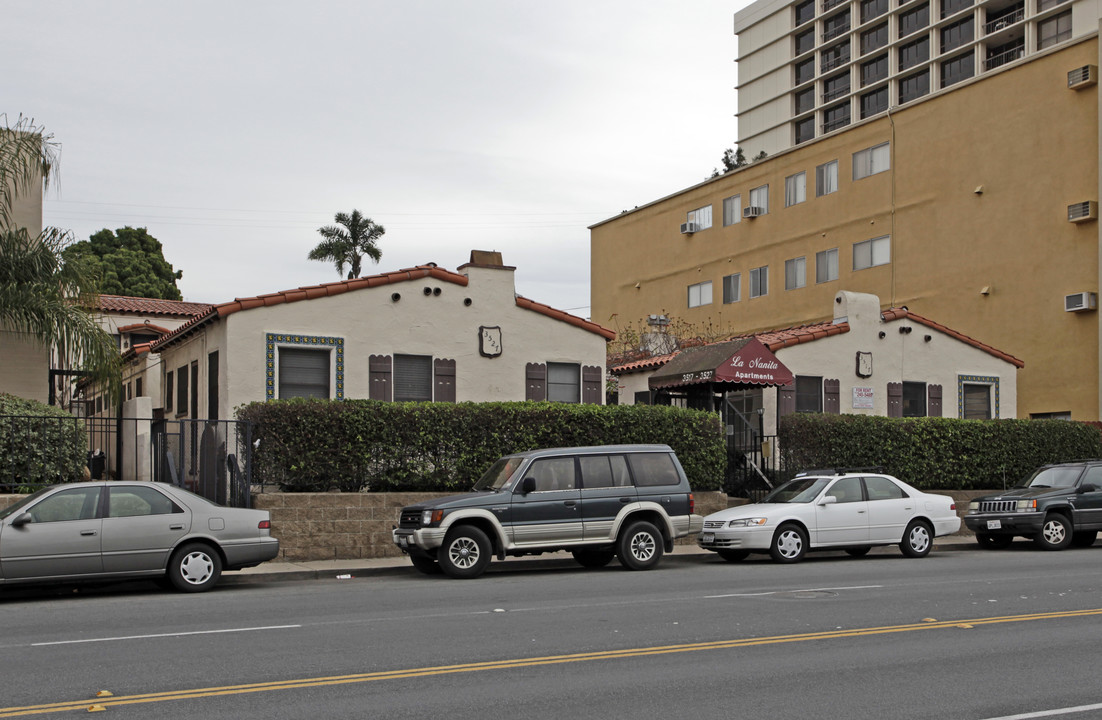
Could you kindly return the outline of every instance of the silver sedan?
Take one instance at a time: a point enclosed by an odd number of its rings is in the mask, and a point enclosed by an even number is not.
[[[182,592],[200,592],[214,587],[223,570],[236,570],[260,564],[277,556],[280,542],[270,535],[270,517],[267,511],[223,507],[180,488],[164,483],[107,481],[65,484],[45,488],[0,511],[0,584],[82,580],[163,579]]]

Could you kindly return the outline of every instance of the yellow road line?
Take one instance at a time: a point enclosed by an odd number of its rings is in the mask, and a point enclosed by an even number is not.
[[[777,644],[954,628],[1102,615],[1102,608],[1085,610],[1039,613],[960,620],[924,622],[909,624],[727,640],[536,657],[377,672],[203,688],[72,701],[26,706],[0,708],[0,718],[16,717],[57,712],[87,710],[91,704],[106,708],[169,701],[307,688],[473,672],[603,660],[610,660]]]

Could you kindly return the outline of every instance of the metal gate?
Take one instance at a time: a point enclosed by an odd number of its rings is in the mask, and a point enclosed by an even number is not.
[[[744,413],[725,396],[722,407],[722,415],[727,431],[727,471],[725,481],[725,490],[728,495],[759,500],[776,485],[780,468],[780,458],[776,436],[763,434],[761,412]]]

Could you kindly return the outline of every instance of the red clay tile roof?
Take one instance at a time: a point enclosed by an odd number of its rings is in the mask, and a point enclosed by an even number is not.
[[[762,332],[752,335],[765,344],[772,353],[782,348],[816,340],[829,336],[848,332],[850,328],[848,323],[840,323],[825,322]]]
[[[121,326],[116,329],[120,333],[125,333],[139,331],[152,331],[163,335],[169,333],[169,329],[160,326],[147,323],[135,323]]]
[[[239,311],[264,306],[276,305],[327,296],[333,296],[364,288],[381,286],[429,277],[463,286],[467,286],[470,280],[467,276],[440,268],[433,263],[393,272],[299,288],[247,298],[238,298],[233,301],[210,306],[207,312],[194,318],[168,335],[159,339],[153,343],[155,350],[189,334],[196,328]],[[596,324],[516,295],[517,306],[543,314],[612,339],[615,333]]]
[[[912,312],[905,308],[891,308],[880,313],[885,323],[903,319],[908,319],[936,330],[975,347],[993,356],[1009,362],[1019,368],[1024,367],[1024,361],[984,343],[922,316]]]
[[[146,315],[166,315],[180,317],[192,317],[207,313],[214,306],[210,304],[158,299],[143,298],[111,295],[100,295],[94,309],[104,312],[115,312],[132,313]]]

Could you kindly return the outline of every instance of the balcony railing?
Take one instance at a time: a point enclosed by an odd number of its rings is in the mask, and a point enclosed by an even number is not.
[[[848,0],[823,0],[822,5],[822,12],[826,12],[831,9],[840,5]]]
[[[827,133],[850,124],[850,118],[847,116],[842,118],[830,121],[824,122],[822,126],[822,132]]]
[[[826,42],[849,32],[850,30],[850,26],[848,22],[831,27],[825,28],[822,37],[822,41]]]
[[[850,54],[848,51],[837,55],[823,55],[821,58],[821,72],[825,72],[849,62],[850,58]]]
[[[1022,21],[1024,18],[1024,9],[1018,9],[1015,13],[1008,14],[985,23],[984,28],[984,34],[989,35]]]
[[[834,99],[845,95],[850,92],[850,88],[847,86],[839,88],[824,91],[822,97],[822,102],[826,103]]]
[[[1020,59],[1025,56],[1025,45],[1011,49],[990,57],[984,61],[984,66],[985,70],[990,70],[1014,61]]]

